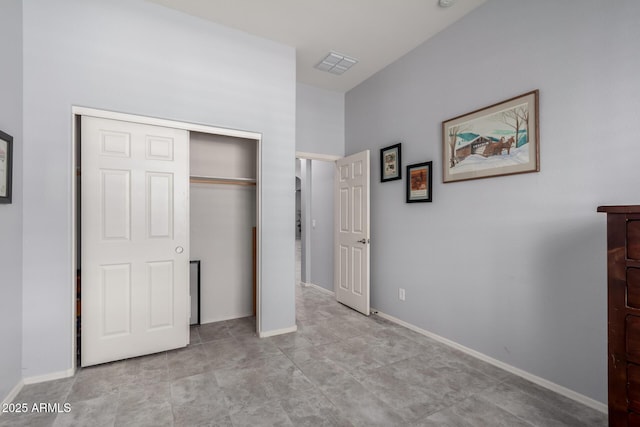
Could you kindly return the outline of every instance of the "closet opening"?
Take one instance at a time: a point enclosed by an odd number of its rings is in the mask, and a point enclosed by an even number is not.
[[[72,287],[72,368],[81,367],[82,320],[89,310],[82,305],[82,287],[89,284],[82,282],[82,220],[82,172],[82,149],[82,117],[85,116],[182,130],[188,133],[188,149],[189,261],[190,289],[190,325],[201,325],[238,319],[248,319],[253,331],[259,334],[261,329],[260,314],[260,212],[261,202],[260,193],[261,135],[256,133],[112,112],[81,107],[72,107],[72,167],[75,178],[72,182],[72,247],[71,268],[74,273]]]
[[[256,285],[253,266],[256,260],[254,234],[256,225],[256,145],[254,140],[197,132],[190,132],[190,240],[191,260],[200,262],[200,324],[205,324],[245,318],[255,326],[256,307],[255,303]]]

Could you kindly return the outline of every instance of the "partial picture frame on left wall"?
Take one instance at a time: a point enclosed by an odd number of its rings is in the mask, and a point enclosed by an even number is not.
[[[13,137],[2,131],[0,131],[0,204],[12,204],[12,175],[13,153]]]

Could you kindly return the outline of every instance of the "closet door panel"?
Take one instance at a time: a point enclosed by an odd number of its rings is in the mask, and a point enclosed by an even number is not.
[[[81,271],[82,290],[81,349],[82,367],[184,347],[189,341],[189,203],[188,131],[122,121],[83,116],[81,120]]]
[[[148,202],[147,211],[147,216],[148,234],[149,238],[173,238],[173,174],[167,173],[147,173],[147,193],[146,198]]]

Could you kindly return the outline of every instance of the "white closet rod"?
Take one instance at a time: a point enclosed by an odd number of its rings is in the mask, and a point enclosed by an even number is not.
[[[225,177],[203,176],[190,176],[190,182],[193,183],[216,184],[224,184],[239,185],[252,186],[256,185],[256,180],[252,178],[239,178]]]

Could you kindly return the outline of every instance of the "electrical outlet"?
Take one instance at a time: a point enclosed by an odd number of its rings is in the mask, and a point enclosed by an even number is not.
[[[401,288],[399,288],[399,298],[401,301],[405,301],[405,289]]]

